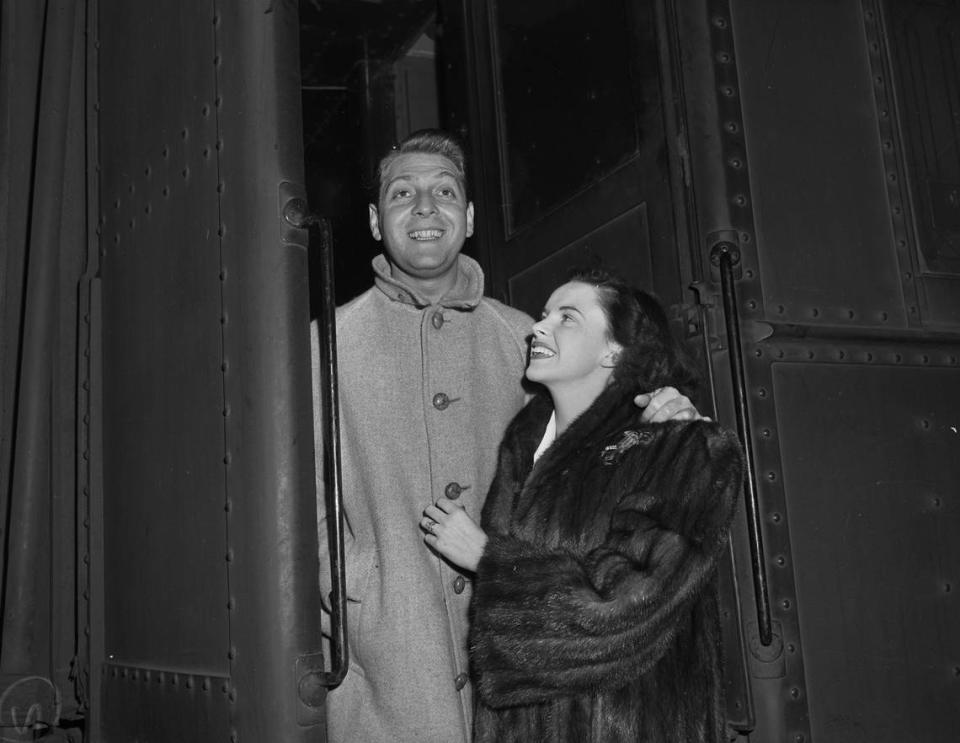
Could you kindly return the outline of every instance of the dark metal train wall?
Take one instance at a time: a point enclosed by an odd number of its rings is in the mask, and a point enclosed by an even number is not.
[[[960,350],[960,5],[948,0],[736,0],[512,3],[444,2],[446,40],[461,38],[460,55],[446,54],[451,125],[467,136],[474,153],[475,197],[481,227],[475,240],[495,293],[532,312],[570,264],[603,260],[656,291],[702,354],[719,420],[742,431],[752,467],[724,581],[729,725],[732,737],[763,743],[838,743],[960,740]]]
[[[305,231],[292,228],[282,218],[284,204],[303,195],[297,2],[140,2],[100,0],[91,11],[91,103],[97,137],[91,146],[99,203],[97,260],[81,290],[90,315],[88,389],[90,464],[82,474],[90,527],[83,560],[91,567],[80,610],[82,626],[88,634],[91,741],[286,741],[323,739],[322,696],[303,694],[303,678],[320,667],[320,659]]]

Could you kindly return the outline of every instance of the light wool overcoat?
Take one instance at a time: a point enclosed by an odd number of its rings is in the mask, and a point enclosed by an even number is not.
[[[344,510],[347,526],[346,564],[350,669],[343,683],[328,695],[328,730],[331,743],[421,742],[452,743],[470,740],[473,689],[469,681],[466,641],[472,581],[426,547],[417,524],[425,507],[442,496],[457,497],[477,522],[495,468],[498,445],[509,421],[525,402],[522,380],[526,359],[526,337],[532,329],[531,317],[483,295],[483,274],[477,262],[460,255],[456,288],[433,306],[391,276],[384,256],[374,259],[375,286],[337,311]],[[321,590],[326,601],[330,588],[325,510],[320,497]]]

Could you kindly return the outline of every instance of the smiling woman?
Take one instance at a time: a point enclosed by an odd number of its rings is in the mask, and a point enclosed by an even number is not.
[[[679,741],[713,743],[723,740],[722,682],[716,578],[742,476],[741,448],[735,435],[706,420],[646,424],[630,400],[637,391],[671,384],[687,390],[692,378],[656,300],[601,272],[582,273],[553,292],[535,329],[526,376],[547,388],[514,418],[501,445],[497,473],[478,527],[455,501],[443,501],[425,510],[425,541],[453,562],[476,573],[470,632],[471,667],[478,692],[475,741]]]

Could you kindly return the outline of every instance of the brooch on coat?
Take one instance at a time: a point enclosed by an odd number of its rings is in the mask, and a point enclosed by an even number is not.
[[[652,437],[649,431],[639,432],[632,430],[625,430],[622,437],[617,443],[608,445],[601,451],[601,458],[604,465],[615,465],[626,451],[642,442],[647,443]]]

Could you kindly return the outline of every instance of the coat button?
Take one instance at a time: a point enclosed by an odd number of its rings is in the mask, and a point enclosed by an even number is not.
[[[464,590],[466,583],[466,579],[462,576],[457,576],[453,583],[453,589],[456,594],[461,594]]]
[[[442,311],[438,310],[432,315],[431,322],[435,329],[440,330],[445,323],[445,319],[443,315]]]
[[[462,690],[466,685],[468,681],[468,677],[466,673],[461,673],[456,676],[455,681],[455,687],[457,691]]]
[[[455,500],[459,498],[463,491],[467,489],[456,482],[451,482],[445,486],[444,495],[451,500]]]
[[[448,395],[444,393],[436,393],[432,399],[432,403],[435,408],[442,411],[448,407],[450,403],[450,399]]]

